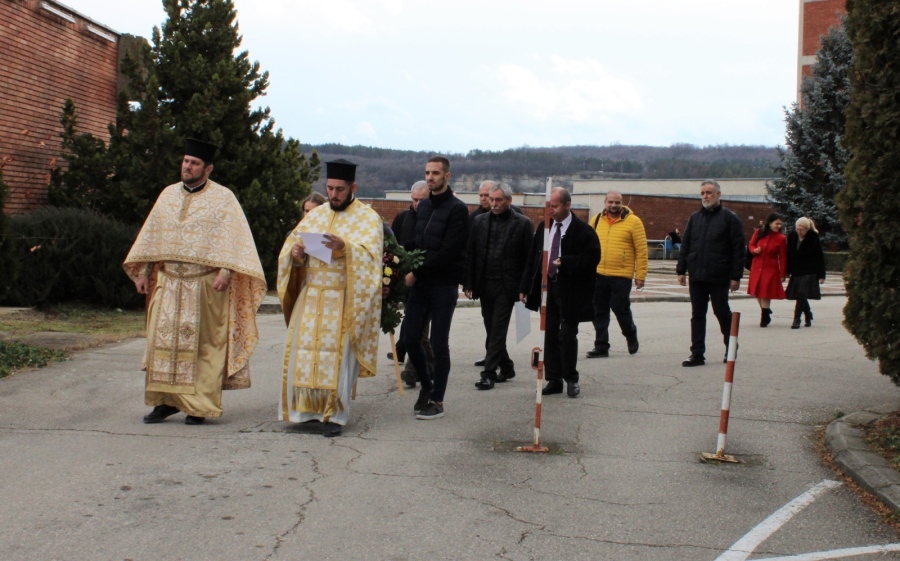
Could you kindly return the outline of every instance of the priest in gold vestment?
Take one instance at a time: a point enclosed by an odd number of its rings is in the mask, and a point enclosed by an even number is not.
[[[320,206],[308,213],[288,237],[280,253],[277,288],[288,327],[279,415],[281,420],[296,422],[322,421],[324,436],[337,437],[348,420],[350,400],[357,378],[375,376],[382,289],[383,224],[379,214],[354,198],[356,165],[343,159],[326,163],[326,188],[329,204]],[[304,233],[324,234],[324,241],[319,242],[330,252],[331,264],[310,254],[302,238]]]
[[[266,293],[265,278],[250,229],[239,203],[231,191],[209,179],[216,147],[200,141],[188,140],[181,166],[182,182],[167,187],[159,196],[125,261],[124,267],[140,294],[149,294],[147,317],[147,345],[142,366],[146,373],[145,403],[155,408],[143,418],[145,423],[157,423],[178,412],[187,413],[185,424],[199,425],[207,418],[222,416],[222,389],[250,388],[249,360],[259,340],[255,314]]]

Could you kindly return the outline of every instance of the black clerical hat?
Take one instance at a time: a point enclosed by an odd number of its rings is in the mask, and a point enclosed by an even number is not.
[[[351,183],[355,182],[355,177],[357,165],[344,159],[340,159],[329,162],[326,162],[326,179],[334,179],[343,180]]]
[[[185,155],[196,157],[204,161],[204,163],[208,165],[213,163],[218,146],[196,139],[187,139],[185,143]]]

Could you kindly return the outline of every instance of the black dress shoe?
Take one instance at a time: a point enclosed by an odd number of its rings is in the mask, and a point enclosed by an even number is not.
[[[481,359],[481,360],[475,362],[474,365],[478,367],[483,367],[485,364],[485,359]]]
[[[514,370],[512,370],[505,372],[501,371],[496,380],[497,383],[502,383],[507,381],[513,378],[515,378],[516,374]]]
[[[329,421],[324,423],[322,435],[329,438],[335,437],[340,435],[342,430],[342,426],[338,424]]]
[[[639,343],[636,333],[631,338],[627,338],[627,346],[629,354],[636,354],[639,349]]]
[[[691,354],[688,359],[682,362],[682,367],[689,367],[700,366],[705,364],[705,358],[699,355],[695,355]]]
[[[401,379],[409,390],[415,388],[418,380],[418,376],[414,370],[402,370],[401,373]]]
[[[185,425],[202,425],[205,421],[204,417],[193,416],[189,415],[185,417]]]
[[[143,417],[143,422],[147,424],[151,424],[163,422],[166,418],[179,412],[179,410],[175,407],[167,405],[158,405],[148,414]]]
[[[568,397],[573,398],[577,397],[580,393],[580,385],[576,382],[572,382],[567,384],[567,393]]]
[[[474,385],[480,390],[488,390],[493,389],[495,381],[498,378],[495,372],[486,371],[481,373],[481,380]]]
[[[595,347],[586,353],[587,358],[605,358],[610,356],[608,350],[603,350],[599,347]]]
[[[550,381],[542,390],[542,395],[549,395],[558,394],[562,393],[563,389],[563,383],[560,381]]]

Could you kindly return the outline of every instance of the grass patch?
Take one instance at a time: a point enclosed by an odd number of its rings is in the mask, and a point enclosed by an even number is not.
[[[869,444],[874,450],[888,460],[894,469],[900,469],[900,411],[890,414],[880,419],[868,427],[866,431],[866,437]]]
[[[0,378],[5,377],[16,370],[24,368],[37,368],[42,367],[52,361],[57,361],[65,359],[65,353],[61,351],[42,348],[14,341],[0,341]]]
[[[145,325],[145,313],[141,310],[125,310],[96,308],[81,304],[66,304],[42,310],[28,310],[11,314],[0,315],[0,332],[5,332],[9,337],[16,339],[38,332],[80,333],[89,335],[110,336],[115,340],[143,336]]]

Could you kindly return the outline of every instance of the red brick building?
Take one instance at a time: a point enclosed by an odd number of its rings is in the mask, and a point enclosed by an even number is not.
[[[821,45],[820,37],[828,32],[829,28],[839,25],[840,19],[846,12],[846,0],[799,0],[800,11],[798,41],[797,90],[797,100],[800,101],[800,89],[803,77],[811,75],[811,66],[816,62],[816,55]]]
[[[0,0],[0,160],[4,181],[10,191],[4,210],[9,213],[22,213],[46,203],[50,168],[60,164],[60,115],[67,97],[74,99],[79,118],[79,131],[91,133],[104,140],[108,138],[107,125],[115,120],[115,110],[119,81],[118,63],[121,50],[139,39],[120,34],[53,0]]]

